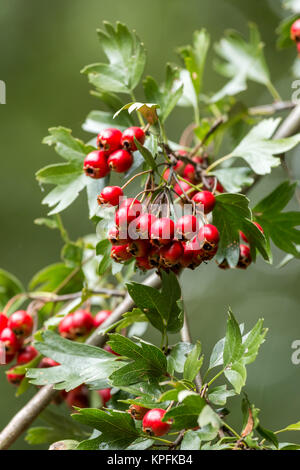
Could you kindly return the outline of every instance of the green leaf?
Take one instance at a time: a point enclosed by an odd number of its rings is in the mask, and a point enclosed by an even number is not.
[[[62,263],[57,263],[46,267],[40,271],[34,276],[30,282],[29,287],[30,290],[38,290],[46,292],[52,292],[57,289],[64,280],[72,273],[74,268],[69,267]],[[81,270],[73,276],[67,284],[60,291],[60,293],[69,293],[76,292],[82,289],[83,285],[83,274]]]
[[[195,31],[193,37],[193,46],[187,46],[179,48],[178,50],[183,59],[185,63],[186,68],[189,72],[194,88],[196,95],[199,95],[202,87],[202,82],[204,69],[206,58],[210,43],[210,36],[204,28],[199,31]]]
[[[59,229],[59,226],[57,220],[53,218],[38,218],[34,220],[34,222],[36,225],[43,226],[43,225],[49,228],[50,229]]]
[[[184,437],[182,441],[180,449],[183,450],[200,450],[201,441],[196,431],[188,430],[184,435]]]
[[[280,22],[278,28],[277,26],[276,32],[278,35],[277,43],[277,47],[281,49],[293,46],[295,47],[295,43],[294,42],[291,38],[291,36],[290,32],[292,24],[299,18],[299,14],[296,14],[285,18]],[[299,1],[299,5],[300,7],[300,3]],[[300,13],[300,9],[299,7],[299,11]]]
[[[149,124],[153,125],[157,120],[158,119],[157,114],[157,108],[159,108],[159,105],[154,103],[131,102],[123,106],[115,113],[114,118],[118,117],[121,112],[125,110],[128,110],[129,115],[130,114],[135,111],[141,113],[144,118],[146,119]]]
[[[300,0],[284,0],[283,3],[284,8],[286,8],[292,11],[297,14],[300,13]]]
[[[139,39],[135,32],[130,33],[128,29],[124,24],[117,22],[115,29],[110,22],[104,22],[105,31],[99,30],[97,31],[101,44],[110,64],[99,63],[90,65],[84,68],[81,72],[88,75],[90,83],[102,91],[106,91],[116,93],[130,93],[136,88],[141,78],[145,66],[146,56],[144,46]]]
[[[201,367],[203,363],[204,357],[204,356],[199,357],[201,353],[201,343],[198,341],[191,352],[188,355],[184,365],[184,369],[183,378],[188,381],[193,382]]]
[[[297,422],[293,424],[291,424],[281,430],[280,431],[280,432],[291,431],[300,431],[300,421]]]
[[[10,299],[16,295],[20,293],[24,292],[24,288],[19,280],[15,276],[4,270],[0,268],[0,310],[2,310]],[[15,302],[9,310],[9,313],[13,312],[19,304],[18,302]]]
[[[263,53],[263,46],[258,29],[255,24],[249,24],[250,33],[249,42],[246,42],[242,36],[237,32],[231,30],[227,32],[225,37],[215,47],[217,53],[224,62],[216,64],[216,68],[219,73],[232,78],[221,90],[212,97],[213,102],[218,101],[228,95],[234,95],[246,89],[247,87],[247,79],[264,85],[269,89],[273,88],[270,79],[269,71]]]
[[[223,359],[224,367],[231,363],[233,363],[240,360],[243,354],[242,338],[239,326],[230,308],[228,314],[227,323],[227,327],[223,355]]]
[[[126,450],[136,450],[140,451],[141,450],[146,450],[150,448],[154,443],[155,442],[154,440],[141,437],[140,437],[134,441],[128,446]]]
[[[259,251],[265,260],[269,261],[269,255],[266,244],[266,239],[259,229],[251,222],[252,216],[251,211],[248,206],[249,202],[245,195],[228,193],[216,196],[216,204],[213,213],[213,222],[217,227],[221,235],[216,259],[219,264],[226,259],[230,267],[236,267],[239,257],[239,250],[240,230],[244,233],[248,239],[251,249],[252,260],[256,260],[256,249]]]
[[[105,273],[111,265],[112,260],[111,260],[110,256],[111,250],[111,244],[108,239],[104,239],[99,242],[96,247],[96,254],[98,255],[102,255],[102,258],[99,265],[98,270],[98,274],[101,275]]]
[[[79,343],[65,339],[53,332],[48,330],[42,333],[42,341],[35,341],[34,345],[39,352],[45,356],[51,358],[61,365],[46,369],[31,369],[27,371],[27,376],[32,384],[39,385],[54,384],[56,389],[69,391],[84,383],[87,384],[108,378],[109,375],[123,365],[122,361],[116,361],[116,357],[100,348]]]
[[[114,386],[125,386],[145,381],[157,381],[166,373],[167,363],[165,356],[160,349],[153,345],[140,340],[140,346],[131,340],[119,334],[110,334],[109,344],[114,351],[121,355],[126,357],[132,361],[111,375],[110,378]]]
[[[220,428],[222,423],[221,420],[218,415],[209,405],[205,404],[199,416],[198,423],[201,428],[202,428],[209,425],[214,429],[218,429]]]
[[[257,432],[259,433],[261,437],[269,442],[271,442],[278,450],[279,443],[276,434],[270,430],[264,428],[260,425],[259,424],[256,428]]]
[[[167,356],[168,362],[172,363],[174,370],[179,373],[183,373],[184,369],[184,367],[188,354],[190,354],[193,349],[194,346],[192,344],[185,342],[180,342],[178,343],[172,347],[171,353]]]
[[[198,418],[201,410],[205,407],[206,403],[204,399],[198,395],[192,392],[188,392],[187,391],[188,395],[184,396],[182,403],[177,406],[170,409],[164,416],[163,421],[173,420],[172,429],[179,429],[179,430],[197,427],[198,423]],[[181,392],[183,394],[187,394],[185,392]]]
[[[114,119],[113,113],[98,110],[94,110],[89,113],[82,127],[85,131],[90,133],[97,134],[104,129],[108,127],[117,127],[122,130],[133,125],[133,121],[131,117],[126,113],[122,113]],[[121,102],[116,109],[117,111],[124,104]]]
[[[137,323],[146,322],[147,318],[145,314],[138,308],[134,308],[132,311],[124,313],[122,316],[122,319],[115,323],[109,326],[105,331],[105,333],[110,332],[108,331],[114,330],[118,333],[119,332],[123,329],[128,327],[137,322]]]
[[[148,166],[154,170],[155,170],[157,166],[154,158],[152,154],[149,149],[141,144],[138,140],[134,138],[134,141],[136,146],[143,157]]]
[[[80,266],[82,262],[83,252],[83,248],[77,244],[73,242],[68,242],[70,243],[65,244],[62,250],[61,254],[62,258],[65,263],[66,266],[74,268],[75,267]]]
[[[213,170],[212,173],[216,176],[218,180],[226,190],[227,192],[234,193],[240,192],[244,187],[248,187],[252,185],[255,179],[251,176],[250,177],[251,171],[248,167],[234,167],[232,168],[224,168],[217,170]]]
[[[83,174],[77,174],[71,182],[70,180],[67,184],[58,185],[53,189],[50,192],[42,201],[42,204],[48,205],[51,209],[48,215],[56,214],[61,212],[70,206],[77,198],[82,190],[86,187],[87,181],[87,176]]]
[[[230,366],[230,368],[225,369],[224,374],[228,381],[233,385],[235,392],[239,394],[240,393],[243,386],[245,385],[246,381],[247,374],[245,366],[240,362],[236,362]]]
[[[36,173],[36,177],[39,182],[43,184],[48,184],[63,185],[71,183],[81,175],[82,175],[82,167],[78,168],[76,165],[68,163],[61,163],[59,164],[55,164],[47,166],[43,168]]]
[[[269,118],[262,121],[254,127],[249,132],[235,149],[231,153],[233,157],[239,157],[244,159],[256,174],[262,175],[270,173],[272,168],[280,165],[280,159],[274,156],[286,152],[300,143],[300,134],[293,135],[292,137],[281,139],[271,139],[280,121],[280,119]]]
[[[153,77],[148,76],[144,79],[143,83],[145,95],[148,100],[158,104],[160,108],[159,113],[159,118],[163,124],[176,105],[181,96],[183,92],[183,84],[178,80],[179,76],[179,69],[171,64],[167,64],[166,69],[166,76],[165,81],[160,88],[156,82]]]
[[[232,390],[227,390],[227,386],[225,385],[221,385],[210,390],[208,395],[209,401],[215,405],[221,406],[225,406],[227,401],[227,398],[231,397],[235,395],[235,392]]]
[[[50,146],[55,145],[55,151],[63,158],[78,168],[82,169],[83,160],[88,153],[94,149],[89,146],[86,146],[82,141],[73,137],[72,130],[62,127],[49,128],[50,135],[43,139],[43,143]]]
[[[73,419],[92,428],[100,431],[101,435],[97,438],[96,445],[94,448],[110,450],[120,450],[125,449],[140,437],[139,431],[135,428],[134,421],[128,413],[124,412],[108,410],[105,411],[96,409],[81,409],[79,412],[73,415]],[[86,445],[89,441],[85,441],[78,446],[78,449],[87,449]]]
[[[267,240],[272,239],[273,243],[280,249],[298,258],[300,257],[299,251],[297,247],[300,243],[300,232],[296,227],[300,225],[300,212],[281,212],[282,210],[294,195],[296,185],[285,182],[280,185],[269,195],[257,204],[253,210],[256,220],[263,227]]]

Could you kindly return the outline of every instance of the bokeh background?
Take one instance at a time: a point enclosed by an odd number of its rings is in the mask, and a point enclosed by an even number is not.
[[[166,61],[177,61],[175,47],[190,43],[193,30],[203,27],[208,29],[214,42],[220,39],[225,29],[234,28],[247,35],[247,24],[250,20],[258,25],[266,46],[266,55],[275,85],[285,99],[290,99],[292,78],[290,68],[295,55],[295,50],[277,51],[275,30],[281,17],[288,14],[281,9],[280,0],[150,0],[42,0],[0,0],[0,79],[7,83],[7,104],[0,106],[0,199],[1,203],[0,266],[17,275],[25,285],[38,269],[59,259],[61,243],[57,234],[45,228],[35,226],[32,220],[46,214],[46,208],[40,205],[43,195],[34,178],[34,172],[42,166],[59,160],[53,150],[40,143],[48,128],[56,124],[72,128],[75,135],[85,139],[89,137],[80,129],[87,112],[98,107],[97,99],[89,95],[89,86],[85,77],[78,72],[84,65],[98,61],[103,56],[95,32],[103,20],[119,20],[136,29],[144,41],[148,51],[147,72],[159,79],[163,77]],[[249,377],[246,390],[251,400],[261,409],[261,422],[264,427],[278,429],[300,419],[300,367],[291,363],[291,343],[300,337],[299,292],[299,268],[296,261],[278,270],[260,261],[246,272],[236,271],[222,272],[212,263],[193,272],[186,272],[182,278],[184,296],[194,336],[200,337],[207,357],[216,341],[224,335],[227,306],[231,306],[239,321],[250,327],[263,315],[269,330],[268,337],[255,364],[248,366]],[[74,237],[94,230],[88,219],[85,197],[83,196],[62,216]],[[29,397],[30,393],[16,400],[13,389],[0,374],[0,430]],[[178,107],[168,125],[169,138],[176,141],[188,118],[187,112]],[[279,169],[258,186],[251,196],[255,201],[285,178],[283,171]],[[225,81],[212,70],[213,54],[211,50],[205,75],[205,90],[217,90]],[[268,94],[261,86],[251,84],[246,102],[254,104],[271,102]],[[288,160],[296,178],[300,176],[299,149],[289,155]],[[237,400],[232,421],[240,426]],[[14,445],[15,449],[29,448],[21,439]],[[299,441],[299,436],[286,436],[286,441]],[[275,251],[275,266],[283,256]]]

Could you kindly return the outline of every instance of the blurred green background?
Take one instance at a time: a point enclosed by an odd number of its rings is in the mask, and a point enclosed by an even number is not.
[[[85,139],[90,138],[81,129],[81,124],[89,111],[98,107],[97,100],[89,95],[89,86],[85,77],[78,72],[84,65],[98,61],[102,56],[95,32],[103,20],[120,20],[136,30],[145,43],[148,51],[147,72],[161,80],[166,61],[177,61],[175,47],[190,43],[193,30],[205,27],[209,30],[214,42],[221,38],[224,29],[233,28],[247,35],[247,22],[257,22],[266,46],[266,55],[275,85],[285,99],[290,99],[292,77],[289,70],[295,55],[294,49],[277,52],[275,30],[281,17],[287,14],[280,7],[280,1],[254,0],[151,0],[86,0],[1,0],[0,17],[0,79],[5,81],[7,86],[7,104],[0,106],[0,192],[2,228],[0,232],[0,266],[15,274],[26,284],[34,273],[42,267],[58,260],[61,243],[58,234],[33,224],[33,219],[46,214],[46,208],[40,205],[43,195],[34,178],[34,172],[42,166],[59,160],[53,150],[40,143],[48,128],[56,124],[72,128],[75,135]],[[222,272],[213,263],[183,275],[184,295],[194,337],[200,337],[207,357],[216,341],[224,335],[226,307],[230,305],[238,319],[249,327],[262,315],[269,330],[268,337],[255,364],[248,367],[249,377],[246,389],[250,399],[262,410],[262,426],[277,429],[300,419],[300,367],[291,363],[291,343],[300,337],[299,292],[299,269],[296,261],[279,270],[260,261],[246,272],[236,271]],[[14,390],[0,374],[0,430],[31,394],[15,399]],[[84,196],[62,215],[74,237],[94,229],[88,219]],[[188,118],[187,112],[179,107],[169,121],[168,131],[172,141],[178,138]],[[279,168],[256,188],[252,196],[255,201],[286,177]],[[205,76],[205,88],[216,91],[224,82],[212,69],[213,52],[211,50]],[[251,85],[246,102],[256,104],[271,102],[267,93],[261,86]],[[287,157],[297,179],[300,178],[299,149]],[[28,448],[21,438],[13,447],[17,449]],[[299,436],[286,436],[286,441],[300,441]],[[275,251],[275,265],[284,256]],[[238,423],[238,415],[234,413],[233,418]]]

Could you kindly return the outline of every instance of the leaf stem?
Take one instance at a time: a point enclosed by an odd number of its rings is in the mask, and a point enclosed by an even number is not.
[[[121,188],[122,190],[126,188],[133,180],[134,182],[134,179],[145,174],[153,172],[153,171],[151,168],[150,170],[146,170],[138,173],[132,176]]]
[[[232,153],[230,153],[226,155],[217,160],[207,167],[206,171],[207,175],[213,169],[225,161],[226,161],[233,157]]]

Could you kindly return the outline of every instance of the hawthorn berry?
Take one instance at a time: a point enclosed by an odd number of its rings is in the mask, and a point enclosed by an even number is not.
[[[148,255],[143,257],[136,257],[136,265],[140,270],[145,271],[151,270],[153,267],[150,263]]]
[[[133,161],[133,157],[131,153],[125,150],[121,149],[112,153],[108,158],[107,162],[110,169],[118,173],[123,173],[129,170],[129,169],[132,165]]]
[[[160,251],[159,247],[155,246],[153,246],[150,250],[150,251],[148,255],[148,260],[149,264],[152,268],[157,267],[159,266],[160,258]]]
[[[19,338],[23,338],[28,336],[31,334],[33,327],[33,319],[31,315],[29,315],[27,311],[23,310],[20,310],[15,312],[9,317],[8,322],[8,328],[10,328]]]
[[[97,139],[97,145],[100,150],[104,151],[106,156],[117,150],[121,147],[122,132],[118,129],[114,128],[107,128],[105,129],[104,129],[98,134]]]
[[[113,260],[117,262],[121,262],[126,261],[132,258],[132,254],[129,252],[128,251],[129,244],[126,244],[122,245],[112,246],[110,255]]]
[[[291,26],[290,32],[290,36],[293,41],[299,41],[300,39],[300,18],[298,18]]]
[[[140,202],[136,199],[132,198],[127,198],[129,199],[124,200],[117,211],[115,215],[115,222],[117,226],[118,227],[123,226],[127,226],[134,220],[138,217],[139,217],[142,211],[142,206]]]
[[[94,325],[96,328],[98,327],[107,320],[107,318],[111,315],[112,311],[110,310],[102,310],[98,312],[94,318]]]
[[[13,331],[13,330],[8,327],[4,329],[3,330],[0,335],[0,340],[4,345],[6,353],[6,355],[10,356],[15,355],[15,353],[19,350],[21,346],[21,342]]]
[[[158,219],[151,225],[150,236],[152,244],[159,246],[165,245],[169,243],[173,239],[174,235],[175,225],[172,219],[165,217],[163,217]]]
[[[78,337],[86,336],[93,328],[94,326],[94,319],[91,313],[88,311],[82,309],[75,311],[72,315],[72,325],[75,332],[75,336]]]
[[[48,357],[44,357],[39,364],[38,368],[48,368],[53,367],[61,365],[52,359]]]
[[[164,246],[160,249],[160,258],[165,266],[167,267],[171,267],[179,263],[179,261],[183,253],[183,248],[181,242],[177,241],[173,241],[170,245]]]
[[[264,233],[264,231],[260,224],[254,221],[253,224],[255,224],[259,230],[260,230],[263,235]],[[246,236],[243,232],[240,232],[240,235],[243,240],[247,243],[248,243],[248,240]]]
[[[32,361],[38,354],[37,350],[33,347],[33,346],[29,345],[19,351],[18,353],[17,360],[17,364],[26,364]]]
[[[67,393],[65,400],[67,404],[70,408],[76,407],[83,408],[88,408],[89,406],[89,395],[87,387],[85,385],[81,385]]]
[[[180,196],[184,195],[184,193],[191,199],[195,194],[197,192],[188,182],[180,181],[180,183],[178,183],[174,186],[174,190],[177,195]]]
[[[184,178],[193,182],[195,181],[195,166],[193,164],[189,163],[185,166],[183,173],[183,176]]]
[[[193,264],[193,254],[191,249],[189,249],[189,246],[190,242],[182,242],[182,245],[183,251],[179,261],[181,266],[183,267],[192,268]]]
[[[98,390],[98,393],[101,398],[103,407],[104,406],[106,406],[106,404],[111,398],[111,390],[110,388],[106,388],[104,389]]]
[[[218,229],[213,225],[211,224],[206,224],[201,227],[198,234],[198,238],[201,244],[202,242],[203,244],[202,249],[206,251],[210,251],[214,249],[218,244],[220,238]]]
[[[125,130],[122,135],[121,142],[122,146],[127,150],[132,152],[137,150],[136,143],[135,145],[134,138],[143,145],[145,141],[145,133],[142,128],[133,126]]]
[[[133,419],[138,420],[142,420],[147,412],[149,411],[149,408],[146,408],[142,406],[135,404],[131,404],[128,410],[128,411]],[[136,400],[137,400],[141,397],[137,397]]]
[[[144,213],[137,217],[134,224],[135,225],[135,229],[141,239],[149,239],[150,237],[151,225],[158,219],[152,214],[148,213]]]
[[[13,372],[13,371],[15,367],[13,367],[9,369],[6,374],[8,382],[12,384],[17,386],[21,383],[25,376],[24,374],[18,374]]]
[[[202,191],[195,194],[192,199],[196,204],[202,204],[203,206],[204,212],[205,214],[210,213],[213,209],[215,205],[216,199],[215,201],[215,196],[209,191]]]
[[[2,313],[0,313],[0,333],[6,328],[8,323],[8,319],[7,316]]]
[[[98,196],[97,199],[99,205],[106,204],[110,204],[111,206],[115,206],[119,205],[120,199],[123,195],[123,190],[118,186],[106,186]]]
[[[129,243],[128,248],[128,252],[132,254],[133,256],[138,257],[143,257],[147,255],[150,250],[150,242],[147,240],[141,239],[137,239],[139,240],[134,240]]]
[[[191,240],[195,236],[199,229],[199,223],[197,217],[193,215],[189,214],[188,214],[179,218],[175,226],[175,233],[177,237],[177,238],[185,240]]]
[[[87,156],[84,161],[83,168],[86,175],[94,179],[104,178],[110,171],[107,161],[107,157],[106,157],[104,152],[95,150],[95,151],[90,152]]]
[[[61,336],[67,339],[74,340],[76,336],[74,329],[73,322],[73,314],[68,314],[68,315],[64,317],[61,321],[59,325],[59,332]]]
[[[247,245],[241,244],[240,245],[240,249],[239,260],[236,268],[245,269],[250,265],[252,261],[250,249]]]
[[[150,410],[144,415],[142,423],[143,431],[144,432],[151,436],[151,435],[158,436],[162,436],[168,433],[170,429],[171,425],[170,423],[161,421],[166,413],[166,410],[155,408]]]

